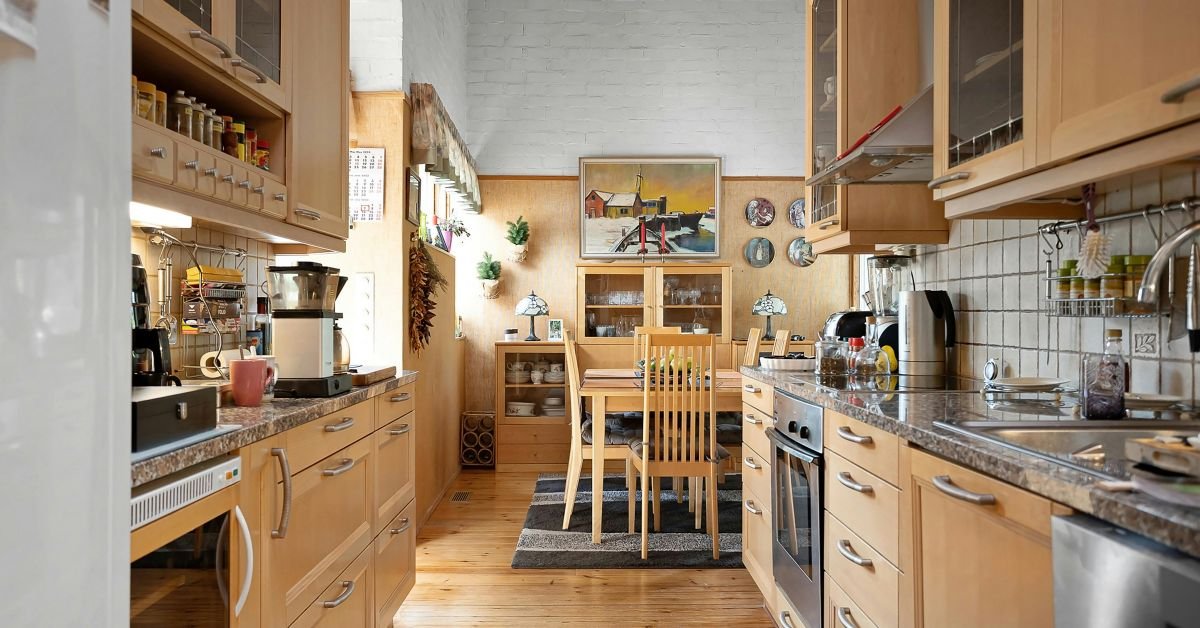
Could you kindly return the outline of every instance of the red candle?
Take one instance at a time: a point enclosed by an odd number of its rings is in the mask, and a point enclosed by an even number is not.
[[[666,231],[665,226],[665,222],[660,222],[660,253],[666,253],[666,238],[665,233]]]
[[[644,252],[646,249],[646,224],[644,220],[640,222],[640,251]]]

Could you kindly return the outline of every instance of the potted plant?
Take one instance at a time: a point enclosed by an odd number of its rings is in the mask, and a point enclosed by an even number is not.
[[[455,236],[469,237],[470,234],[461,219],[454,217],[438,222],[435,215],[435,226],[437,232],[445,246],[441,248],[449,252],[451,248],[452,242]]]
[[[483,259],[477,265],[477,276],[481,283],[484,298],[491,299],[496,299],[499,295],[499,289],[501,270],[501,263],[493,258],[489,253],[485,252]]]
[[[528,251],[529,227],[528,222],[523,219],[520,215],[516,221],[507,221],[508,228],[506,238],[513,246],[510,251],[509,256],[510,261],[517,262],[522,262],[526,259]]]

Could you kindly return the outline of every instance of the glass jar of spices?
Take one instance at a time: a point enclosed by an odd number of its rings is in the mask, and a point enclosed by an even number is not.
[[[1081,277],[1075,277],[1070,280],[1070,298],[1075,299],[1080,299],[1085,298],[1085,280]]]
[[[258,140],[257,161],[257,166],[262,169],[269,171],[270,169],[270,145],[268,141],[263,139]]]
[[[1097,278],[1097,279],[1084,279],[1083,298],[1090,299],[1100,298],[1101,294],[1101,280]]]
[[[1125,284],[1125,271],[1124,258],[1114,256],[1107,269],[1106,274],[1101,277],[1100,297],[1105,298],[1120,298],[1124,296]]]
[[[185,94],[183,90],[177,90],[171,100],[169,107],[167,122],[167,127],[171,130],[179,133],[185,136],[190,137],[192,133],[192,122],[193,118],[192,114],[191,101]]]
[[[247,126],[245,135],[246,151],[246,161],[251,164],[256,164],[257,154],[257,134],[255,129]]]
[[[1071,281],[1069,277],[1075,272],[1074,269],[1065,268],[1061,268],[1057,270],[1060,278],[1055,281],[1055,290],[1054,294],[1056,299],[1067,299],[1071,298]]]
[[[221,146],[221,138],[223,131],[223,125],[221,115],[220,117],[214,107],[208,110],[208,116],[210,123],[208,126],[208,139],[205,143],[211,147],[220,150]]]
[[[222,131],[220,147],[221,151],[226,154],[236,158],[238,155],[238,138],[234,127],[234,123],[231,116],[222,116]]]
[[[233,129],[237,136],[235,156],[242,161],[246,161],[245,144],[245,121],[233,121]]]
[[[148,82],[140,81],[137,83],[138,95],[138,103],[137,112],[138,116],[153,123],[156,119],[155,106],[155,98],[156,86]]]
[[[1137,293],[1141,286],[1143,276],[1150,258],[1150,256],[1134,255],[1124,257],[1125,267],[1124,290],[1124,296],[1128,298],[1137,298]]]
[[[161,126],[165,127],[166,123],[168,107],[167,100],[167,96],[166,92],[160,90],[155,92],[155,123]]]
[[[205,103],[197,102],[193,102],[193,131],[191,136],[193,140],[201,143],[205,142],[206,123],[207,113],[207,107]]]

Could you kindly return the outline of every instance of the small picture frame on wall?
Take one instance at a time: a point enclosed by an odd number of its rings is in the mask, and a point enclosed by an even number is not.
[[[406,204],[405,216],[407,221],[414,225],[419,226],[420,222],[421,182],[420,178],[416,172],[411,168],[407,168],[407,181]]]
[[[548,326],[547,340],[560,342],[564,340],[564,334],[563,319],[549,319]]]

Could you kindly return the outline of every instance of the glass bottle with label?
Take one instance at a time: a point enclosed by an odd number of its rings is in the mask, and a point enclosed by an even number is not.
[[[168,114],[167,125],[170,130],[177,132],[184,136],[191,137],[192,133],[192,124],[193,118],[192,113],[191,102],[183,90],[177,90],[171,101]]]
[[[1122,330],[1111,329],[1106,331],[1106,343],[1102,354],[1085,354],[1081,360],[1081,411],[1083,418],[1091,420],[1117,420],[1126,418],[1124,396],[1128,374],[1122,350]]]

